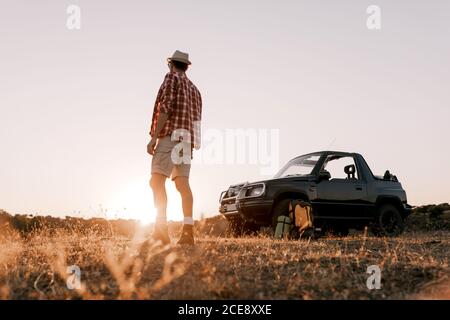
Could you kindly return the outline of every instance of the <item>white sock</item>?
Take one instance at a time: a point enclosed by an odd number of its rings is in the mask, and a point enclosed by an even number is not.
[[[193,225],[194,223],[194,221],[192,217],[184,217],[184,219],[183,223],[186,225]]]

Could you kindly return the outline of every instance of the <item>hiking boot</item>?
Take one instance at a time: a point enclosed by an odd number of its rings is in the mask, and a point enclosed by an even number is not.
[[[154,229],[152,236],[152,239],[156,241],[162,241],[160,242],[164,245],[170,244],[170,238],[168,232],[168,228],[167,224],[155,224]]]
[[[177,244],[182,245],[194,245],[193,226],[194,225],[190,225],[184,224],[183,227],[180,239],[178,240]]]

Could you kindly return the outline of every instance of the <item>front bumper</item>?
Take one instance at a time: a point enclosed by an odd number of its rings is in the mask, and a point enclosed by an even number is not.
[[[228,218],[232,218],[240,216],[240,214],[237,208],[236,199],[237,199],[237,195],[235,195],[227,197],[227,191],[225,191],[221,193],[219,201],[220,204],[219,211],[221,214]]]
[[[226,202],[221,204],[219,208],[219,212],[222,214],[227,217],[239,215],[240,214],[235,201],[229,201],[229,200]]]
[[[230,219],[239,217],[247,221],[259,223],[265,223],[268,217],[270,217],[270,213],[273,204],[273,200],[267,200],[262,197],[258,198],[243,198],[233,197],[231,198],[225,198],[221,200],[221,203],[219,208],[219,212],[227,218]]]
[[[244,219],[256,223],[263,224],[270,221],[270,214],[274,200],[270,200],[261,198],[257,198],[247,199],[237,199],[237,208],[241,215]]]

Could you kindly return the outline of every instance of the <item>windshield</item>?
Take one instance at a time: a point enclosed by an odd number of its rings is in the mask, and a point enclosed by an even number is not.
[[[288,162],[275,176],[275,178],[280,178],[290,176],[298,176],[309,175],[312,171],[317,163],[321,155],[319,154],[312,155],[307,155],[296,158]]]

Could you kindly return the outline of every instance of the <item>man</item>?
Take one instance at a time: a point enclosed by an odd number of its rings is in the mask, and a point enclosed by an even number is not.
[[[171,177],[181,195],[184,218],[182,233],[177,244],[194,244],[193,227],[193,197],[189,183],[190,163],[193,148],[199,148],[199,142],[200,137],[199,122],[201,120],[202,104],[200,93],[196,87],[188,78],[185,73],[191,63],[188,54],[177,50],[171,57],[167,59],[170,72],[166,74],[164,81],[159,89],[154,108],[150,133],[151,139],[147,147],[147,152],[153,156],[150,183],[153,193],[157,214],[154,232],[152,236],[154,240],[158,240],[165,244],[171,243],[168,233],[166,213],[167,199],[165,184],[166,179]]]

